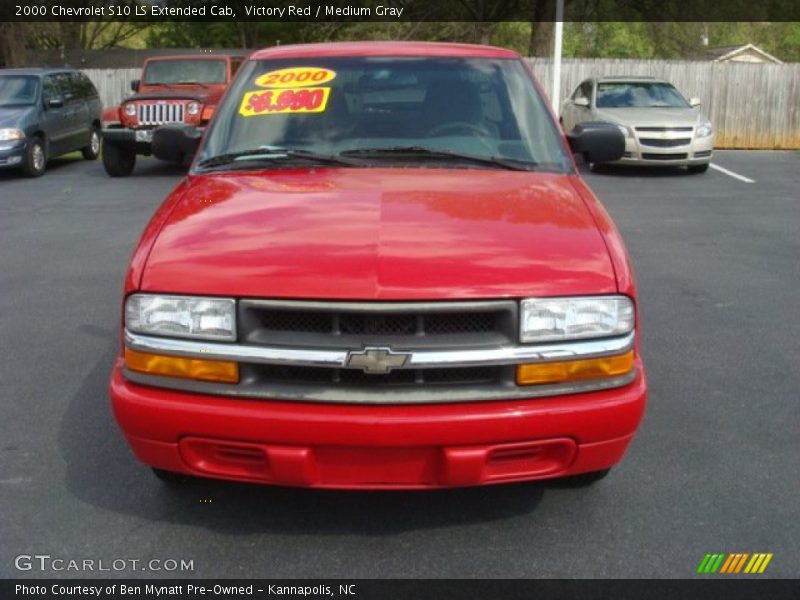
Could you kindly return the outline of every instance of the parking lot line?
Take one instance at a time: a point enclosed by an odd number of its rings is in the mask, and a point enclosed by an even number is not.
[[[731,177],[742,181],[748,183],[755,183],[755,180],[749,178],[724,168],[710,162],[710,167],[727,175]]]

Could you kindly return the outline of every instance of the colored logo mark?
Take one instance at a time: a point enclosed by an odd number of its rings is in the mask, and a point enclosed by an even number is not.
[[[726,553],[712,554],[710,553],[705,555],[697,569],[697,574],[737,574],[741,573],[748,574],[763,574],[767,566],[773,557],[773,553]]]

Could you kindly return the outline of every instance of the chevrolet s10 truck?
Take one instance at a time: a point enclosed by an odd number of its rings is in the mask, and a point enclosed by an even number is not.
[[[158,57],[146,60],[143,67],[142,79],[131,81],[131,89],[136,93],[117,106],[108,108],[103,112],[102,147],[103,165],[108,175],[115,177],[129,176],[135,168],[137,155],[150,155],[153,132],[157,127],[170,123],[184,123],[202,127],[208,123],[215,108],[243,59],[243,56],[222,54],[200,54]],[[178,157],[173,160],[180,161],[185,157]]]
[[[188,475],[292,486],[370,489],[405,489],[468,486],[564,477],[581,484],[599,479],[623,457],[644,412],[646,392],[634,276],[619,232],[577,171],[574,154],[594,163],[619,159],[625,138],[614,124],[584,123],[564,136],[526,64],[515,52],[493,47],[451,44],[370,42],[286,46],[257,51],[244,63],[203,136],[190,124],[162,127],[154,134],[154,153],[196,155],[190,171],[158,208],[135,249],[125,281],[121,348],[109,382],[114,414],[136,457],[171,482]]]

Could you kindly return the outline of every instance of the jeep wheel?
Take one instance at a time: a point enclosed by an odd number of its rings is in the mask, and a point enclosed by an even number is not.
[[[100,154],[101,144],[101,135],[99,129],[95,126],[93,126],[90,133],[89,144],[81,150],[84,159],[89,160],[96,160]]]
[[[46,167],[47,160],[45,148],[43,140],[39,137],[33,137],[29,143],[23,167],[25,174],[31,177],[38,177],[44,174]]]
[[[102,159],[105,170],[110,177],[123,177],[128,176],[133,172],[136,161],[136,153],[133,151],[103,140],[102,147]]]

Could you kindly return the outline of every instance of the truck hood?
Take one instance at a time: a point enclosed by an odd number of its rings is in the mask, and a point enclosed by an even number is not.
[[[484,298],[617,292],[614,271],[602,236],[569,175],[507,171],[453,169],[324,169],[254,171],[190,176],[150,250],[140,285],[145,291],[242,297],[410,300]]]

